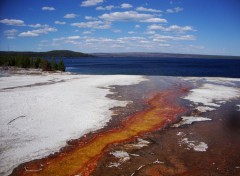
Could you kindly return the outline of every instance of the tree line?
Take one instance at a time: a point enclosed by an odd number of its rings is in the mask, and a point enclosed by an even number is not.
[[[34,57],[17,55],[13,56],[13,55],[8,56],[4,55],[5,56],[0,56],[0,66],[11,66],[23,68],[34,68],[38,69],[39,68],[43,70],[44,71],[57,71],[57,70],[61,71],[65,71],[65,67],[64,63],[62,59],[58,61],[57,63],[55,59],[53,59],[50,61],[49,61],[46,59],[39,57]]]

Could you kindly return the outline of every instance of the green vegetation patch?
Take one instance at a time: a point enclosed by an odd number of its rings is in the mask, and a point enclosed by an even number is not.
[[[35,57],[16,55],[12,55],[6,56],[8,55],[4,55],[0,56],[0,66],[7,66],[5,67],[11,66],[23,68],[34,68],[38,69],[39,68],[43,70],[44,71],[57,71],[57,70],[61,71],[65,71],[65,66],[63,60],[61,60],[58,62],[54,59],[51,60],[51,62],[43,58],[39,57]]]

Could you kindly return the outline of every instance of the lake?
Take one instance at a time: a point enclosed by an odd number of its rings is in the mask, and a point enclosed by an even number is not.
[[[137,75],[151,75],[174,76],[186,76],[207,77],[205,76],[214,77],[227,77],[240,78],[240,60],[234,59],[210,59],[172,58],[109,58],[98,58],[65,58],[64,61],[66,67],[66,71],[82,74],[95,74],[110,75],[114,74]]]

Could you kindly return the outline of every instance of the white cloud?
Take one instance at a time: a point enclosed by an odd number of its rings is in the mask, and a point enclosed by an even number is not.
[[[52,42],[46,43],[43,44],[45,48],[47,45],[52,46],[57,46],[74,47],[71,45],[73,45],[79,49],[86,52],[127,52],[125,51],[133,52],[137,51],[162,52],[172,51],[174,49],[178,47],[178,45],[174,44],[174,41],[181,40],[191,40],[194,38],[191,36],[186,35],[180,36],[161,36],[156,34],[150,37],[148,36],[145,37],[141,36],[133,36],[134,34],[128,37],[111,38],[99,37],[93,37],[86,35],[73,37],[75,36],[57,38],[52,40]],[[87,30],[86,32],[85,30],[86,34],[88,34]],[[167,42],[169,41],[170,43]]]
[[[124,46],[122,45],[116,44],[114,44],[109,47],[111,48],[124,48]]]
[[[113,30],[114,33],[121,33],[122,31],[118,29]]]
[[[182,32],[189,31],[193,31],[193,28],[190,26],[182,26],[172,25],[164,29],[164,31],[171,31]]]
[[[56,21],[53,23],[57,24],[62,25],[66,24],[66,22],[60,21]]]
[[[146,38],[144,37],[132,36],[134,37],[122,37],[117,40],[122,41],[126,41],[124,42],[131,41],[135,41],[142,40],[146,40]]]
[[[80,39],[80,36],[70,36],[66,38],[70,40],[75,40]]]
[[[128,34],[135,34],[135,32],[133,31],[129,31]]]
[[[96,6],[96,10],[107,10],[103,7],[101,6],[98,6],[97,8]]]
[[[167,9],[166,12],[169,13],[177,13],[183,11],[184,9],[180,7],[176,7],[172,9]]]
[[[4,20],[0,20],[0,23],[7,24],[5,25],[19,26],[25,26],[24,21],[23,20],[11,19],[2,19]]]
[[[151,30],[159,30],[167,32],[183,32],[190,31],[194,31],[193,27],[191,26],[184,26],[172,25],[168,27],[164,27],[160,25],[153,24],[153,25],[148,26],[148,29]]]
[[[160,47],[169,47],[171,45],[169,44],[159,44]]]
[[[99,16],[99,18],[110,21],[134,21],[145,20],[151,18],[155,17],[154,16],[150,14],[143,14],[133,11],[126,11],[124,12],[115,12],[107,14],[108,13],[102,14],[104,15]]]
[[[136,10],[138,11],[151,12],[158,13],[163,11],[149,8],[141,7],[137,7]]]
[[[135,28],[140,28],[142,26],[138,25],[135,25]]]
[[[132,5],[127,3],[123,3],[122,5],[121,3],[121,8],[126,9],[134,7]]]
[[[28,32],[23,32],[19,34],[19,36],[24,37],[34,37],[39,36],[39,34],[32,31],[26,31]]]
[[[178,36],[162,35],[156,34],[151,37],[152,39],[153,37],[153,41],[159,41],[174,40],[187,40],[185,41],[189,40],[191,41],[192,40],[196,40],[195,36],[191,35],[182,35]]]
[[[108,47],[111,47],[113,45],[118,45],[116,46],[122,45],[120,46],[125,45],[132,45],[137,44],[132,42],[138,42],[140,43],[142,41],[147,41],[147,39],[143,37],[139,37],[133,36],[131,37],[123,37],[115,39],[109,38],[100,37],[100,38],[87,37],[83,38],[83,43],[87,43],[93,45],[99,45],[99,47],[105,47],[107,46],[102,44],[104,43],[105,44],[109,44]]]
[[[71,14],[67,14],[63,17],[65,18],[69,18],[67,19],[73,18],[77,18],[75,17],[79,16],[73,13],[69,13]]]
[[[76,23],[72,23],[71,26],[75,26],[80,28],[84,28],[99,29],[107,29],[111,27],[111,23],[100,21],[89,21],[87,22],[82,22]]]
[[[95,9],[98,10],[112,10],[112,9],[116,7],[112,5],[111,5],[107,6],[104,6],[106,7],[100,6],[99,6]]]
[[[84,31],[85,32],[81,33],[85,35],[92,34],[92,31]]]
[[[46,6],[41,8],[43,9],[41,10],[46,11],[52,11],[57,10],[53,7],[48,7]]]
[[[183,36],[178,36],[178,39],[181,40],[196,40],[196,37],[193,35],[185,35]]]
[[[127,11],[123,12],[120,12],[106,13],[98,17],[100,18],[109,21],[135,21],[151,23],[166,23],[167,21],[166,19],[160,18],[156,18],[155,15],[149,14],[139,13],[135,11]]]
[[[155,31],[150,31],[152,30],[145,32],[145,34],[152,35],[156,33]]]
[[[148,19],[140,21],[142,22],[155,23],[165,23],[168,21],[166,19],[160,18],[150,18]]]
[[[70,40],[79,40],[81,37],[77,35],[78,36],[70,36],[66,37],[54,38],[53,41],[57,41]]]
[[[144,40],[140,40],[139,43],[144,44],[149,44],[150,42],[151,41]]]
[[[9,39],[14,39],[16,34],[18,31],[19,30],[13,29],[9,30],[4,31],[4,35]]]
[[[89,42],[98,42],[103,43],[110,42],[114,42],[115,40],[114,39],[99,37],[101,38],[86,38],[86,40],[84,41]]]
[[[105,9],[107,10],[111,10],[115,7],[112,5],[108,5],[110,6],[106,6]]]
[[[46,23],[45,25],[39,24],[32,24],[27,26],[34,28],[48,27],[48,25]]]
[[[88,20],[97,20],[97,18],[90,16],[85,16],[85,19]]]
[[[82,2],[81,6],[85,7],[92,6],[96,6],[98,4],[103,2],[103,0],[86,0]]]
[[[52,41],[52,43],[45,44],[39,45],[42,46],[50,46],[48,45],[53,46],[57,46],[63,44],[63,43],[68,44],[78,45],[81,44],[80,41],[81,37],[77,35],[75,36],[70,36],[66,37],[54,38]]]
[[[164,30],[165,28],[163,26],[154,24],[147,27],[149,28],[147,29],[152,30]]]
[[[38,36],[42,34],[48,34],[50,32],[56,32],[57,30],[56,28],[48,27],[40,29],[24,32],[20,33],[19,36],[22,37],[34,37]]]

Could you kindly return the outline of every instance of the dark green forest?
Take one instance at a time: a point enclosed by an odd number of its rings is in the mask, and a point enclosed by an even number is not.
[[[52,50],[54,51],[40,52],[27,52],[7,51],[0,51],[0,66],[11,66],[23,68],[39,68],[43,70],[44,71],[57,71],[55,70],[65,71],[65,67],[64,62],[60,59],[59,61],[59,58],[71,58],[88,57],[92,57],[91,55],[79,52],[77,52],[66,50]],[[57,63],[55,59],[49,60],[43,58],[58,58],[59,62],[58,61]]]
[[[21,55],[0,55],[0,66],[4,66],[6,67],[10,66],[24,68],[34,68],[38,69],[39,68],[43,70],[44,71],[57,71],[57,70],[61,71],[65,71],[65,66],[63,60],[61,60],[58,62],[57,63],[55,59],[53,59],[50,61],[40,57],[33,57]]]

